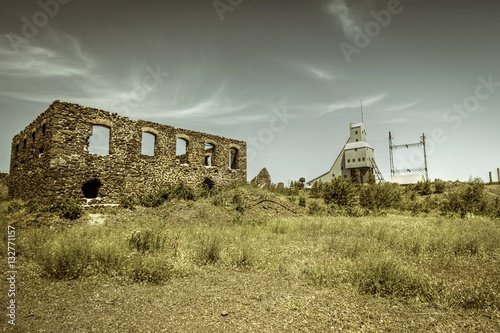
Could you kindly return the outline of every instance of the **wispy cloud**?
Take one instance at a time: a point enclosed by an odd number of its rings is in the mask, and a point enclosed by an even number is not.
[[[336,79],[336,76],[333,75],[324,70],[319,69],[312,66],[308,66],[307,69],[310,74],[314,77],[318,79],[325,80],[332,80]]]
[[[392,105],[383,109],[383,111],[388,112],[399,112],[404,111],[413,107],[417,105],[422,101],[418,100],[416,101],[414,101],[406,103]]]
[[[327,5],[326,4],[325,10],[327,13],[332,15],[341,23],[344,34],[348,39],[352,40],[356,36],[357,32],[361,30],[361,26],[357,18],[348,6],[345,0],[334,0]]]
[[[46,46],[37,46],[33,42],[19,45],[17,51],[13,50],[7,43],[0,44],[0,55],[1,59],[0,66],[0,75],[6,77],[13,77],[17,79],[49,78],[56,77],[82,76],[87,75],[92,68],[92,61],[83,53],[78,41],[69,35],[64,34],[58,37],[64,40],[58,40],[66,46],[63,50],[52,49]]]
[[[325,69],[323,65],[308,63],[300,60],[288,58],[279,57],[279,58],[272,59],[280,64],[283,64],[293,71],[292,73],[297,73],[302,76],[304,76],[318,80],[325,81],[332,81],[344,78],[337,74],[332,72],[332,70]]]
[[[340,101],[325,105],[323,110],[320,114],[320,117],[331,113],[340,111],[345,110],[349,110],[355,108],[360,108],[360,100],[354,100],[350,99],[348,100]],[[381,94],[370,96],[366,98],[363,98],[363,107],[368,108],[373,106],[379,102],[385,99],[387,95],[386,93],[381,93]]]

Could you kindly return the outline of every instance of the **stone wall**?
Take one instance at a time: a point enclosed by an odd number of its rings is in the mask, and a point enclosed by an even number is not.
[[[218,186],[225,186],[233,183],[246,182],[246,142],[141,120],[134,120],[104,111],[73,104],[55,101],[50,107],[20,133],[13,138],[9,182],[9,196],[25,199],[40,197],[97,198],[103,202],[117,202],[122,198],[144,194],[171,183],[182,181],[194,186],[201,186],[204,182]],[[154,138],[154,156],[143,155],[141,151],[143,132],[152,134]],[[90,144],[109,146],[108,154],[98,154],[89,152]],[[176,157],[177,138],[187,141],[187,151]],[[109,129],[109,137],[96,137],[95,126]]]

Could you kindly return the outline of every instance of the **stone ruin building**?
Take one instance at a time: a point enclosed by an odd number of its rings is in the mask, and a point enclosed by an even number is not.
[[[37,198],[54,198],[95,199],[103,203],[117,203],[121,199],[131,196],[136,197],[156,190],[166,185],[183,181],[190,186],[225,186],[235,183],[245,183],[247,178],[246,142],[142,120],[134,120],[105,111],[64,102],[56,101],[34,121],[13,138],[9,179],[9,195],[14,198],[26,199]]]

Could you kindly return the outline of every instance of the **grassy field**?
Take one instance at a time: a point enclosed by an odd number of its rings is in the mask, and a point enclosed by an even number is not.
[[[397,210],[367,211],[359,217],[329,212],[322,199],[313,199],[304,191],[286,195],[246,186],[195,200],[169,200],[155,208],[136,207],[132,208],[87,209],[80,218],[70,221],[52,212],[29,209],[30,205],[4,198],[0,200],[1,228],[7,231],[7,225],[16,226],[17,273],[16,284],[16,327],[1,323],[3,329],[15,332],[279,332],[287,331],[332,332],[499,332],[500,327],[500,222],[496,218],[469,215],[465,218],[440,214]],[[0,285],[2,303],[7,304],[8,283]],[[5,231],[1,248],[7,248]],[[1,260],[7,266],[5,250]],[[419,197],[415,200],[439,200]],[[495,193],[496,188],[488,188],[489,193]]]

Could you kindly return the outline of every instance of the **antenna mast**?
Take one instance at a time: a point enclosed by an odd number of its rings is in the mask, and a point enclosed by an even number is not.
[[[362,100],[362,99],[360,100],[361,106],[361,113],[362,123],[364,123],[363,107]]]

